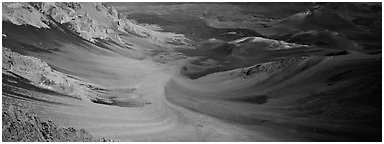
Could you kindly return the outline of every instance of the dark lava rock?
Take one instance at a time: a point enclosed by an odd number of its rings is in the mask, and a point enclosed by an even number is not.
[[[37,115],[21,111],[23,110],[16,110],[13,107],[3,111],[2,116],[2,138],[4,142],[13,142],[26,141],[30,142],[37,141],[54,141],[58,142],[69,141],[93,141],[92,136],[88,132],[83,129],[77,129],[70,127],[68,128],[60,127],[49,120],[47,121],[41,120]]]

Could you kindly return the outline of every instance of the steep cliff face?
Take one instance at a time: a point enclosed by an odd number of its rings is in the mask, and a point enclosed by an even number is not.
[[[138,25],[129,20],[119,19],[117,11],[113,8],[100,3],[68,3],[65,2],[61,3],[3,3],[3,20],[18,25],[30,25],[39,28],[49,28],[58,24],[65,25],[70,30],[76,33],[83,38],[92,42],[96,42],[97,39],[110,40],[124,44],[119,35],[124,34],[128,34],[142,38],[145,38],[161,44],[173,43],[177,43],[181,45],[187,45],[188,41],[183,35],[179,34],[161,32],[152,30]]]

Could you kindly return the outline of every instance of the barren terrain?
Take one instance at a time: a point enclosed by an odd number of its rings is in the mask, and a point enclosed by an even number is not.
[[[287,4],[275,3],[183,3],[177,4],[155,3],[2,3],[2,96],[3,116],[2,135],[3,141],[197,141],[253,141],[381,141],[382,106],[381,83],[382,72],[381,37],[381,3],[291,3]],[[349,7],[357,10],[348,11]]]

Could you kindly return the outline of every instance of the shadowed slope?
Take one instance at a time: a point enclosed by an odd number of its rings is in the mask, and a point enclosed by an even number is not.
[[[381,83],[378,82],[381,77],[380,58],[362,55],[346,55],[348,56],[328,57],[290,58],[258,65],[248,68],[235,69],[235,70],[211,74],[192,81],[184,77],[172,79],[168,84],[165,91],[168,100],[174,103],[196,111],[245,125],[252,129],[260,126],[264,129],[271,129],[280,135],[291,137],[300,137],[308,140],[323,141],[375,141],[380,139],[380,132],[381,114]]]

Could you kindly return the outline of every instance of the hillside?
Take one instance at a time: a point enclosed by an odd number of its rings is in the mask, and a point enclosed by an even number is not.
[[[206,3],[120,3],[76,2],[4,2],[2,6],[2,137],[4,142],[39,141],[79,141],[192,142],[328,142],[376,142],[382,139],[382,102],[381,3],[226,3],[222,2]]]

